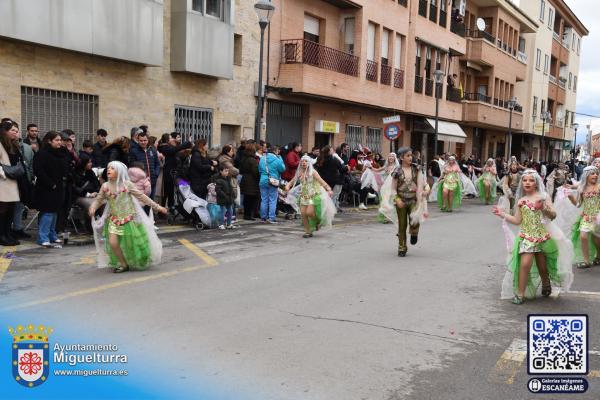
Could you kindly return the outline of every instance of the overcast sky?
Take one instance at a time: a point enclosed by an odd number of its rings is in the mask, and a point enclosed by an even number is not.
[[[600,33],[596,27],[600,26],[600,2],[597,0],[564,0],[590,32],[589,36],[582,38],[581,60],[577,92],[577,112],[600,116]],[[586,116],[577,115],[576,120],[580,125],[578,132],[582,132],[582,128],[586,125],[590,123],[591,118]]]

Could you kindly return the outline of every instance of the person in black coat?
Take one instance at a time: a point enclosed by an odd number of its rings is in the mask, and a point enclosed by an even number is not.
[[[217,203],[221,208],[221,219],[219,229],[230,229],[234,227],[232,222],[234,210],[233,206],[234,206],[236,194],[235,195],[229,174],[229,169],[225,166],[221,165],[219,168],[219,174],[214,178],[216,195],[217,195]]]
[[[199,197],[206,199],[208,192],[207,186],[210,182],[210,179],[216,169],[217,163],[215,160],[211,161],[208,157],[208,146],[206,140],[200,138],[196,143],[192,152],[189,175],[192,191]]]
[[[340,160],[333,150],[329,145],[326,145],[321,151],[316,163],[316,169],[325,182],[333,189],[334,194],[332,199],[339,210],[339,198],[344,182],[344,176],[347,172],[347,166],[344,166]]]
[[[174,205],[174,181],[173,172],[177,167],[177,154],[182,150],[188,149],[192,147],[192,143],[188,141],[182,144],[181,141],[181,135],[177,132],[173,132],[170,134],[164,134],[158,147],[158,150],[165,158],[163,169],[163,190],[165,194],[162,201],[164,206],[173,207]]]
[[[129,138],[123,136],[116,139],[111,143],[105,146],[103,150],[104,158],[106,165],[113,161],[119,161],[129,167],[129,151],[131,142]],[[102,176],[103,181],[107,181],[107,171],[105,167]]]
[[[244,197],[244,220],[254,220],[255,215],[259,200],[260,200],[260,193],[259,184],[260,176],[258,168],[258,162],[256,158],[256,147],[255,143],[251,142],[246,144],[246,146],[241,157],[239,170],[242,177],[240,184],[240,190]]]
[[[81,208],[85,221],[85,225],[89,232],[92,232],[91,227],[91,220],[87,217],[89,208],[98,194],[101,186],[97,177],[93,170],[93,162],[90,156],[83,155],[80,159],[74,174],[72,189],[72,195],[75,200],[75,204]]]
[[[69,172],[69,154],[62,146],[62,139],[59,133],[54,131],[50,131],[44,136],[42,149],[35,155],[33,165],[33,170],[36,177],[35,196],[35,208],[40,212],[39,216],[38,243],[45,247],[60,247],[60,241],[56,233],[56,225],[58,212],[64,207],[65,197]]]

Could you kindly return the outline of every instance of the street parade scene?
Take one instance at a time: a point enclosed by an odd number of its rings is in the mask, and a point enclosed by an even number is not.
[[[0,354],[1,399],[27,398],[340,399],[529,399],[551,393],[556,398],[600,399],[600,109],[596,105],[592,47],[597,36],[588,30],[597,18],[592,1],[556,0],[387,0],[263,0],[243,2],[226,0],[132,0],[130,4],[93,0],[78,5],[47,1],[37,10],[32,1],[0,3],[0,11],[12,19],[0,32],[0,305],[4,344]],[[44,28],[22,29],[33,18]]]

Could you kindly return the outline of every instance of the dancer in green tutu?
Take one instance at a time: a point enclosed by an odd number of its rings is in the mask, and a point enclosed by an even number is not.
[[[313,231],[331,227],[334,216],[336,212],[336,207],[332,200],[333,192],[329,186],[313,168],[312,159],[308,156],[303,156],[300,161],[299,167],[294,178],[286,185],[285,190],[288,194],[288,204],[295,204],[299,205],[303,224],[305,231],[303,238],[309,238],[313,237]]]
[[[125,272],[130,269],[143,270],[154,264],[159,263],[162,255],[162,245],[155,232],[152,217],[148,217],[143,210],[140,203],[149,206],[155,211],[167,214],[168,210],[154,202],[140,191],[129,179],[127,168],[122,162],[114,161],[107,165],[107,173],[108,181],[104,183],[98,195],[89,210],[89,215],[93,218],[97,209],[102,205],[107,204],[101,218],[93,222],[95,242],[98,253],[98,265],[102,267],[109,266],[113,267],[115,273]]]
[[[498,206],[494,206],[493,213],[512,224],[521,226],[519,233],[512,243],[511,237],[511,231],[504,225],[509,252],[508,266],[502,289],[502,298],[512,298],[514,304],[522,304],[526,298],[531,298],[535,297],[541,282],[541,296],[548,297],[552,292],[552,282],[568,292],[573,278],[571,266],[571,259],[573,255],[572,245],[559,228],[551,222],[557,216],[549,196],[545,191],[542,179],[535,170],[529,169],[524,171],[516,193],[516,205],[514,216]]]
[[[486,205],[491,204],[495,201],[496,197],[497,181],[497,172],[494,160],[495,159],[489,158],[486,163],[482,170],[482,174],[476,182],[476,186],[482,200]]]
[[[574,206],[578,207],[582,207],[582,212],[578,217],[573,227],[572,234],[572,240],[575,252],[576,268],[588,268],[592,265],[600,265],[600,258],[597,253],[600,249],[600,227],[597,220],[600,209],[600,185],[598,185],[598,180],[599,170],[593,166],[588,166],[584,170],[575,195],[569,195],[569,199]],[[593,259],[592,263],[589,261]]]
[[[453,212],[453,209],[456,209],[460,207],[462,202],[461,173],[460,168],[454,156],[450,156],[443,169],[442,174],[438,182],[437,195],[438,206],[442,212]]]

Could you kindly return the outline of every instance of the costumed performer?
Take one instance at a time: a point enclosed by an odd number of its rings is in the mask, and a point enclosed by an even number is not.
[[[510,203],[510,210],[514,209],[516,191],[517,191],[522,174],[518,163],[515,158],[515,160],[511,161],[508,173],[502,178],[502,189],[505,196],[509,199]]]
[[[93,218],[96,210],[102,205],[107,204],[100,219],[93,221],[95,243],[98,254],[98,267],[112,266],[116,274],[132,269],[141,270],[147,269],[150,265],[160,263],[162,255],[162,245],[155,232],[153,217],[145,214],[140,203],[149,206],[154,210],[166,215],[168,210],[153,201],[140,191],[130,180],[126,165],[118,161],[111,161],[107,167],[107,175],[108,181],[103,184],[96,198],[89,209],[89,215]]]
[[[476,182],[476,186],[480,194],[482,200],[486,205],[491,204],[495,201],[496,196],[497,180],[497,172],[495,163],[493,158],[489,158],[486,163],[482,170],[483,172],[482,174]]]
[[[299,205],[303,224],[305,231],[303,237],[308,238],[313,237],[313,231],[322,228],[326,228],[331,227],[334,216],[336,212],[336,208],[331,198],[333,194],[332,188],[321,178],[317,171],[314,170],[310,157],[305,155],[301,159],[295,176],[286,186],[284,191],[288,192],[298,183],[299,187],[289,194],[297,198],[295,203]]]
[[[513,304],[522,304],[526,298],[535,298],[541,282],[541,296],[548,297],[552,292],[552,282],[568,292],[573,279],[571,264],[573,253],[572,245],[562,232],[551,221],[556,215],[549,197],[546,193],[542,178],[535,170],[528,169],[523,172],[516,194],[516,208],[513,216],[499,206],[493,207],[493,213],[511,224],[520,226],[520,230],[511,247],[507,232],[511,231],[504,225],[509,253],[508,267],[502,286],[502,298],[512,298]]]
[[[387,218],[395,223],[398,227],[398,256],[405,257],[407,252],[407,226],[409,231],[411,245],[417,244],[420,225],[428,216],[427,207],[427,197],[429,189],[424,176],[416,164],[412,164],[412,149],[408,147],[398,149],[398,157],[400,161],[400,165],[385,182],[381,192],[382,200],[379,211]]]
[[[462,202],[461,171],[459,166],[454,156],[450,156],[442,169],[442,174],[438,182],[437,193],[437,201],[441,211],[444,212],[453,212],[453,209],[459,208]]]

